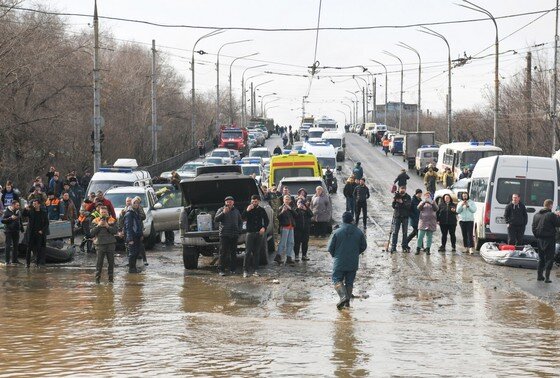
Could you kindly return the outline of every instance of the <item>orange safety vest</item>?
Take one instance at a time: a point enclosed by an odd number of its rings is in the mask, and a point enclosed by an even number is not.
[[[391,142],[387,139],[384,139],[383,142],[383,147],[389,147],[390,143]]]

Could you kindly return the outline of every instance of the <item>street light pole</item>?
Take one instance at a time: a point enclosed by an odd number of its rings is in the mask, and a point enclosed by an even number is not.
[[[414,52],[418,57],[419,61],[418,76],[418,94],[417,115],[417,119],[416,132],[420,131],[420,127],[421,107],[421,57],[418,51],[407,44],[403,42],[399,42],[398,46],[399,46]]]
[[[366,80],[358,76],[351,77],[355,80],[358,86],[362,91],[363,103],[362,108],[363,106],[363,113],[364,123],[368,122],[367,121],[368,108],[367,103],[367,99],[368,93],[367,84],[368,84]],[[360,79],[364,81],[365,85],[364,87],[360,87],[359,83],[358,83],[357,79]]]
[[[282,99],[278,98],[272,99],[271,100],[265,103],[263,103],[263,101],[264,95],[261,99],[261,111],[262,117],[265,117],[266,115],[267,106],[272,103],[278,101]]]
[[[387,124],[388,102],[388,71],[386,66],[382,63],[378,61],[371,59],[370,60],[380,65],[384,68],[385,72],[385,109],[384,122],[386,126]]]
[[[261,105],[261,117],[264,113],[263,106],[264,99],[269,96],[273,96],[278,94],[274,92],[275,93],[266,94],[260,97],[262,98],[260,99]],[[278,98],[277,100],[279,100]]]
[[[495,60],[494,85],[495,89],[494,108],[494,115],[493,138],[493,144],[496,145],[497,139],[498,126],[499,110],[499,47],[498,28],[497,23],[493,15],[487,10],[467,0],[462,0],[471,6],[466,6],[462,4],[458,4],[465,8],[487,15],[492,21],[495,27]]]
[[[195,62],[194,57],[196,46],[202,39],[210,37],[224,32],[224,30],[215,30],[211,32],[204,35],[197,40],[194,45],[192,50],[191,63],[192,79],[191,77],[192,83],[192,100],[191,107],[192,105],[191,114],[191,136],[192,140],[191,143],[191,147],[194,147],[195,143],[196,114],[196,105],[195,100],[196,102],[195,91]]]
[[[266,64],[262,64],[260,65],[253,66],[245,69],[242,74],[242,123],[241,127],[245,127],[245,110],[246,106],[245,87],[245,80],[244,76],[247,71],[253,69],[262,67],[266,66]]]
[[[220,124],[220,96],[219,87],[220,79],[219,81],[220,73],[220,62],[219,64],[220,54],[221,50],[226,46],[240,43],[252,41],[253,40],[247,39],[245,40],[240,40],[226,43],[222,45],[219,49],[217,54],[216,69],[217,74],[216,91],[216,130],[219,130]],[[230,76],[230,89],[231,87],[231,74]],[[231,100],[230,103],[231,106]],[[231,90],[230,93],[231,95]]]
[[[243,56],[237,57],[230,62],[229,73],[229,95],[230,111],[230,115],[229,124],[232,125],[233,123],[233,107],[232,86],[232,67],[235,61],[246,58],[254,56],[260,54],[258,53],[259,52]],[[243,95],[242,98],[243,100]]]
[[[367,71],[366,72],[369,76],[371,80],[372,86],[372,106],[373,108],[372,113],[371,122],[375,122],[376,120],[376,116],[375,118],[376,112],[376,78],[371,72]]]
[[[347,122],[346,113],[344,111],[338,110],[336,111],[342,114],[343,114],[344,118],[344,124],[346,127]]]
[[[266,113],[267,115],[266,111],[271,109],[281,107],[278,105],[274,105],[276,106],[272,106],[267,109],[265,106],[263,117],[265,118],[267,117]],[[267,104],[268,106],[268,103]]]
[[[554,56],[553,79],[553,86],[552,107],[551,105],[552,111],[551,117],[552,119],[552,154],[555,154],[556,150],[557,134],[557,86],[558,82],[557,73],[558,47],[558,42],[559,38],[558,31],[559,9],[558,8],[559,4],[559,0],[556,0],[556,7],[555,30],[555,45]]]
[[[450,144],[452,140],[451,126],[452,122],[452,103],[451,101],[452,97],[451,93],[452,93],[451,79],[452,81],[451,70],[451,57],[450,46],[446,38],[441,34],[429,28],[422,26],[423,30],[419,30],[425,33],[439,38],[443,40],[447,46],[448,52],[448,85],[447,108],[447,132],[448,136],[447,140]]]
[[[359,101],[357,96],[354,92],[347,90],[345,91],[351,94],[355,97],[355,101],[354,106],[355,110],[354,109],[355,117],[355,121],[357,125],[357,119],[358,112],[357,112]],[[353,101],[354,103],[354,100],[352,100]]]
[[[402,131],[402,119],[403,99],[403,83],[404,69],[402,60],[397,56],[387,51],[383,51],[385,54],[393,57],[399,60],[401,66],[400,85],[400,95],[399,116],[399,133],[403,132]]]
[[[256,111],[256,101],[257,103],[256,96],[256,92],[258,87],[269,83],[275,80],[269,80],[262,83],[257,84],[253,89],[251,105],[251,116],[253,116]]]
[[[352,117],[352,109],[350,105],[346,104],[346,103],[341,101],[341,104],[347,107],[348,107],[349,111],[350,119],[350,124],[353,124]]]

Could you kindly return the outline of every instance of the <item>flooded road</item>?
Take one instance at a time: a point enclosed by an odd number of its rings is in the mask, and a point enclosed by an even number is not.
[[[558,312],[558,269],[553,271],[553,284],[548,287],[535,281],[535,272],[486,265],[479,257],[454,253],[413,256],[381,252],[389,209],[381,190],[373,195],[370,203],[371,219],[377,225],[368,229],[368,249],[360,264],[355,290],[360,297],[353,301],[350,311],[338,311],[330,279],[331,259],[325,249],[326,240],[312,240],[310,248],[311,261],[291,267],[270,265],[263,269],[262,276],[244,279],[241,275],[218,277],[207,258],[202,258],[198,271],[184,271],[179,248],[159,246],[148,254],[150,265],[139,275],[128,275],[123,267],[116,268],[115,284],[94,284],[94,257],[82,257],[70,266],[40,268],[0,267],[0,376],[97,376],[120,375],[149,376],[386,376],[558,376],[560,372],[560,316]],[[341,193],[333,196],[337,222],[340,217],[344,198]],[[544,299],[532,293],[546,291],[550,294]],[[352,139],[348,138],[352,154]]]

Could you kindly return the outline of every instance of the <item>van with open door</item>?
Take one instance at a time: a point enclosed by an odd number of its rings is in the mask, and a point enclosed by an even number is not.
[[[532,244],[535,240],[531,227],[534,215],[542,208],[544,200],[551,199],[558,205],[559,195],[560,169],[557,160],[552,158],[528,156],[499,155],[480,159],[476,164],[472,174],[469,194],[471,199],[476,203],[477,210],[475,214],[474,235],[476,250],[480,249],[483,243],[489,241],[507,241],[507,226],[504,216],[505,206],[511,202],[512,194],[520,194],[521,202],[527,207],[528,217],[528,222],[525,232],[525,241]]]

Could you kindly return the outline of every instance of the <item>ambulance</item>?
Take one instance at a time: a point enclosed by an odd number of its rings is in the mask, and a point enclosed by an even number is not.
[[[269,184],[269,187],[276,186],[284,177],[322,177],[322,171],[317,157],[312,154],[306,153],[298,153],[298,151],[291,151],[289,154],[277,155],[272,156],[270,162],[270,171],[268,180]]]

